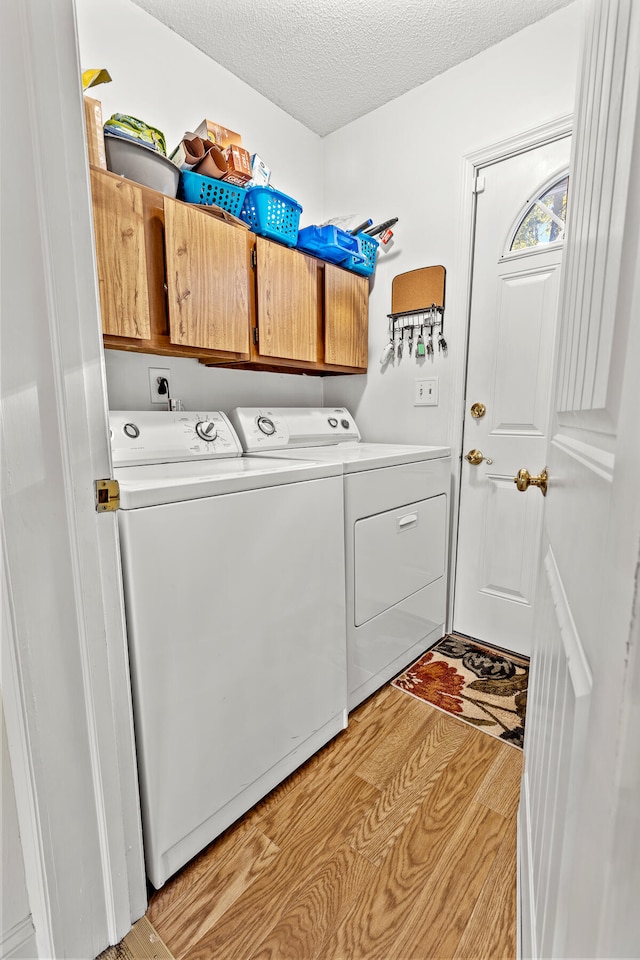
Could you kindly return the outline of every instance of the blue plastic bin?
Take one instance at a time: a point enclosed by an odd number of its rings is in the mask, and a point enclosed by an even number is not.
[[[257,186],[248,189],[239,216],[253,232],[292,247],[297,244],[299,220],[303,208],[295,200],[280,192],[269,187]]]
[[[181,171],[178,192],[178,198],[194,204],[218,206],[235,216],[239,216],[247,191],[240,187],[217,179],[206,177],[191,171]]]
[[[365,258],[360,252],[360,247],[358,238],[333,225],[320,226],[312,225],[299,231],[298,238],[298,248],[328,261],[341,265],[362,263]]]
[[[348,268],[355,272],[365,276],[371,275],[375,268],[379,243],[379,241],[365,233],[361,233],[357,235],[360,248],[360,252],[362,259]],[[344,266],[348,266],[345,262]]]

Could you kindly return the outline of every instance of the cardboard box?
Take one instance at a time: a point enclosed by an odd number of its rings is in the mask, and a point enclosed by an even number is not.
[[[239,229],[246,231],[250,229],[249,225],[223,209],[214,205],[207,205],[203,204],[198,207],[200,211]]]
[[[251,157],[252,177],[252,186],[268,186],[269,184],[271,174],[271,170],[257,154],[253,154]]]
[[[106,170],[107,166],[103,129],[102,111],[101,102],[84,95],[84,107],[89,163],[94,166]]]
[[[230,146],[235,145],[241,148],[242,144],[242,139],[241,135],[225,127],[205,118],[195,131],[195,135],[211,141],[224,150]]]
[[[252,170],[250,156],[248,152],[242,146],[232,145],[222,152],[228,165],[228,172],[223,176],[223,180],[232,184],[243,187],[252,177]]]

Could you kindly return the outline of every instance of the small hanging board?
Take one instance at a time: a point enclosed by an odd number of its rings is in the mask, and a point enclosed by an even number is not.
[[[438,307],[444,308],[445,286],[446,271],[444,266],[439,265],[416,269],[396,276],[392,282],[392,315],[396,314],[427,310],[434,304]]]

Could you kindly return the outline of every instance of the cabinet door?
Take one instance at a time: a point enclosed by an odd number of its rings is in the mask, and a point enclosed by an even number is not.
[[[369,285],[368,279],[326,263],[324,270],[325,281],[324,354],[325,363],[345,366],[366,368],[368,360],[368,307]]]
[[[150,319],[144,223],[143,191],[136,184],[91,170],[94,226],[103,333],[137,339],[148,339],[150,335]]]
[[[309,361],[319,361],[319,321],[318,266],[317,261],[297,251],[257,237],[256,243],[257,259],[257,308],[259,337],[258,348],[260,356]]]
[[[171,342],[181,345],[248,354],[250,319],[250,273],[247,232],[217,219],[199,207],[165,199],[165,234],[169,325]]]

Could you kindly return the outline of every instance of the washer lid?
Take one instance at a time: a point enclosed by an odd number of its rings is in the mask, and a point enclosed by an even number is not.
[[[277,451],[270,451],[272,457],[281,455],[293,460],[302,459],[321,461],[325,463],[341,463],[345,474],[421,461],[444,458],[451,455],[451,447],[441,446],[420,446],[383,443],[347,442],[331,446],[309,447],[283,450],[280,455]],[[251,454],[256,457],[262,454]]]
[[[240,457],[216,460],[201,460],[127,466],[114,469],[114,478],[120,483],[120,508],[125,510],[172,503],[333,476],[342,476],[342,466],[337,463],[317,463],[305,461],[290,461],[283,459],[249,458]]]

